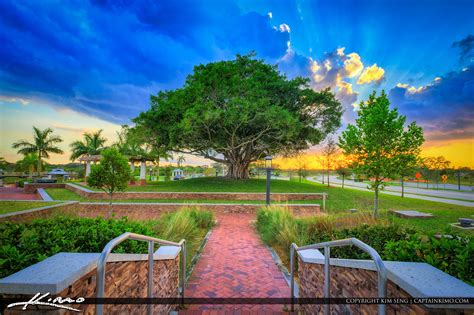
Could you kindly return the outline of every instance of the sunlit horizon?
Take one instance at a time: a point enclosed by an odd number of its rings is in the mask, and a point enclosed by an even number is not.
[[[102,3],[85,1],[74,5],[65,3],[59,7],[35,2],[1,2],[0,7],[0,33],[2,37],[0,73],[0,156],[12,163],[22,158],[10,145],[20,139],[31,140],[33,126],[43,129],[50,127],[65,140],[59,146],[66,154],[53,156],[45,162],[56,164],[70,163],[69,143],[82,138],[83,133],[101,129],[110,146],[116,139],[116,133],[124,123],[132,125],[131,119],[149,108],[149,96],[160,91],[179,88],[196,65],[235,58],[236,54],[246,54],[254,50],[257,58],[278,66],[279,70],[290,78],[301,76],[309,78],[311,87],[316,90],[330,87],[344,108],[342,124],[336,136],[357,118],[357,107],[373,90],[386,92],[393,107],[397,107],[400,113],[424,128],[425,140],[421,156],[444,156],[455,167],[474,167],[474,35],[473,2],[462,2],[455,5],[449,2],[398,2],[368,1],[364,2],[300,1],[257,2],[244,0],[223,3],[209,0],[201,2],[169,3],[162,5],[141,3]],[[319,168],[318,145],[305,152],[311,168]],[[209,165],[213,161],[186,155],[186,163],[193,165]],[[286,168],[292,168],[297,160],[276,158]]]

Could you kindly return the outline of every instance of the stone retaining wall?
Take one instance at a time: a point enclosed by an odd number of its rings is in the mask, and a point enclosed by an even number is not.
[[[14,222],[24,222],[34,220],[32,219],[49,218],[60,213],[68,213],[73,205],[79,203],[75,201],[76,202],[70,202],[48,206],[27,210],[9,213],[0,215],[0,222],[7,222],[5,221]]]
[[[124,261],[122,262],[109,262],[106,266],[105,297],[114,297],[147,298],[147,283],[148,261]],[[154,298],[165,297],[175,298],[179,296],[178,288],[179,286],[179,254],[175,259],[163,260],[154,260],[154,290],[153,294]],[[55,296],[75,298],[81,297],[92,298],[96,297],[96,268],[84,275]],[[147,305],[104,305],[104,314],[146,314]],[[7,309],[4,314],[8,315],[15,314],[80,314],[76,312],[62,311],[56,309],[40,308],[40,312],[36,307],[30,307],[25,311],[18,309]],[[171,310],[176,309],[176,305],[159,305],[157,304],[153,306],[153,314],[168,314]],[[81,314],[95,314],[95,305],[91,304],[75,304],[70,306],[81,310]],[[4,295],[5,298],[20,298],[24,301],[28,301],[32,296],[12,295]]]
[[[378,286],[377,275],[377,271],[362,269],[330,265],[330,296],[333,297],[369,298],[378,296],[377,290]],[[300,280],[299,291],[299,297],[323,297],[324,269],[324,264],[307,263],[303,262],[300,257],[298,275]],[[442,308],[434,309],[430,309],[423,305],[405,304],[386,304],[386,314],[447,314],[468,314],[473,310],[451,309]],[[331,305],[331,314],[377,314],[378,310],[378,305],[363,304],[359,305]],[[388,278],[387,283],[387,297],[402,298],[410,298],[412,296]],[[313,305],[310,304],[302,306],[304,314],[323,314],[324,305]]]
[[[122,200],[133,199],[177,199],[200,200],[265,200],[266,196],[265,193],[231,193],[209,192],[115,192],[112,199]],[[314,200],[323,199],[323,194],[317,193],[272,193],[270,198],[274,201],[308,200]],[[94,200],[109,199],[109,196],[104,192],[92,191],[77,185],[70,184],[66,184],[65,188],[85,198]]]
[[[113,217],[118,218],[126,216],[131,220],[149,220],[158,219],[162,214],[176,211],[183,207],[190,206],[212,211],[214,213],[255,213],[264,205],[260,204],[192,204],[176,203],[172,204],[156,203],[115,203],[111,206],[106,203],[82,203],[75,202],[66,204],[48,207],[37,211],[31,210],[10,214],[7,216],[0,216],[0,221],[7,221],[20,222],[29,221],[36,218],[44,218],[63,213],[75,215],[82,217],[95,217],[99,216],[109,218]],[[297,216],[306,216],[321,215],[320,209],[320,205],[304,204],[300,205],[292,204],[290,205],[284,205]]]
[[[39,188],[47,189],[50,188],[65,188],[66,185],[63,183],[25,183],[24,186],[24,192],[27,193],[36,193],[36,190]]]

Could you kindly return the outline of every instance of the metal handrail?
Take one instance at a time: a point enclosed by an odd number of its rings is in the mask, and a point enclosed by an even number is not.
[[[109,241],[104,248],[99,257],[97,265],[97,276],[96,278],[97,298],[103,298],[105,290],[105,268],[108,256],[115,247],[124,241],[129,239],[148,242],[148,269],[147,298],[153,298],[153,284],[154,250],[154,244],[177,246],[181,247],[181,272],[180,287],[181,298],[184,299],[184,288],[186,276],[186,243],[184,239],[177,243],[148,236],[127,232]],[[103,304],[96,304],[96,314],[101,315],[103,314]],[[147,314],[151,315],[153,311],[152,304],[147,304]]]
[[[386,290],[387,270],[379,254],[375,249],[356,238],[348,238],[344,239],[320,243],[299,247],[293,243],[291,244],[290,253],[291,283],[290,282],[291,290],[291,310],[294,311],[294,252],[309,249],[317,249],[324,248],[324,298],[330,298],[330,247],[337,247],[353,245],[361,249],[370,255],[374,262],[378,275],[378,294],[380,298],[384,298],[386,295]],[[378,304],[378,313],[381,315],[385,315],[386,308],[384,304]],[[324,313],[329,315],[330,308],[330,304],[324,304]]]

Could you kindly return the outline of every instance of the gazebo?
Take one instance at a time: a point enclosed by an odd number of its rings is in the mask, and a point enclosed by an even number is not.
[[[60,177],[62,176],[65,180],[66,179],[69,177],[69,173],[65,171],[66,170],[59,168],[55,168],[57,169],[52,169],[51,171],[47,173],[47,175],[53,177],[53,176]]]
[[[173,179],[174,180],[179,180],[183,178],[184,177],[184,173],[183,170],[179,169],[175,169],[172,171]]]
[[[134,156],[129,156],[128,158],[131,164],[130,166],[133,173],[135,169],[135,168],[134,162],[139,162],[140,164],[140,180],[139,185],[146,185],[146,162],[149,161],[154,161],[154,158],[149,157],[141,155],[138,155]]]
[[[85,177],[87,178],[89,175],[91,171],[91,162],[94,162],[94,164],[101,160],[102,156],[100,155],[84,155],[77,159],[81,162],[83,162],[86,164],[86,168]]]

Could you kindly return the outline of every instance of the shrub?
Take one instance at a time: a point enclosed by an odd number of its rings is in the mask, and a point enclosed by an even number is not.
[[[121,154],[114,148],[109,148],[102,151],[102,157],[99,164],[92,166],[92,170],[87,179],[87,182],[90,187],[100,189],[110,195],[110,205],[112,202],[113,194],[117,191],[123,191],[128,187],[128,183],[131,179],[131,173],[127,158]]]
[[[106,244],[112,239],[126,232],[131,232],[160,238],[173,241],[178,241],[184,238],[187,242],[188,252],[188,262],[190,262],[194,251],[198,248],[202,237],[213,224],[212,213],[195,209],[182,209],[182,210],[162,216],[159,220],[142,223],[130,221],[125,217],[118,219],[88,218],[80,218],[68,216],[60,216],[48,219],[39,219],[26,223],[1,222],[0,227],[0,279],[60,252],[101,252]],[[122,243],[113,250],[117,253],[147,253],[147,243],[131,240]]]
[[[374,248],[384,260],[420,262],[425,262],[445,272],[471,284],[474,284],[474,243],[472,238],[453,235],[453,239],[445,238],[437,239],[432,236],[423,236],[418,234],[413,230],[381,220],[375,220],[361,216],[350,222],[344,217],[295,218],[286,208],[274,208],[270,209],[262,208],[257,214],[257,220],[256,227],[264,242],[276,248],[279,253],[283,253],[283,261],[288,262],[289,247],[293,241],[299,246],[353,237],[358,239]],[[337,258],[360,259],[370,259],[369,255],[352,246],[331,249],[331,257]]]
[[[28,223],[12,223],[8,222],[0,224],[0,279],[10,274],[42,260],[59,252],[101,252],[103,248],[110,240],[127,231],[142,234],[154,236],[152,229],[136,222],[130,222],[125,218],[118,220],[108,220],[100,218],[91,219],[87,218],[59,217],[52,219],[38,219]],[[146,252],[147,245],[143,242],[127,241],[117,247],[115,252],[128,252],[135,253]]]
[[[30,180],[27,180],[21,179],[17,182],[17,186],[21,188],[23,188],[25,184],[26,183],[30,183]]]

